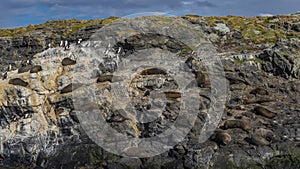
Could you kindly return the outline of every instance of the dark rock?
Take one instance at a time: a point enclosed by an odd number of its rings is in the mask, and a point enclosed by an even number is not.
[[[291,26],[291,30],[298,32],[300,32],[300,24],[298,23],[299,24],[294,24]]]

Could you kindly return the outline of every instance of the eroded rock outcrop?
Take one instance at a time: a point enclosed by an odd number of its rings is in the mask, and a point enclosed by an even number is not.
[[[154,33],[132,36],[113,45],[100,47],[102,42],[86,41],[80,45],[72,45],[68,51],[58,47],[48,49],[35,55],[28,65],[20,65],[19,70],[12,70],[8,72],[8,78],[0,81],[0,143],[1,167],[50,168],[131,168],[144,168],[156,166],[158,168],[219,168],[225,165],[248,167],[263,166],[270,168],[268,161],[278,160],[278,168],[282,165],[279,160],[284,156],[295,155],[299,150],[300,141],[299,118],[300,109],[299,52],[299,33],[296,38],[283,41],[279,41],[271,47],[244,52],[232,52],[224,51],[228,38],[232,37],[241,43],[242,35],[238,34],[239,30],[222,23],[212,28],[209,23],[201,18],[186,16],[185,23],[189,26],[201,25],[198,34],[203,39],[203,44],[215,45],[220,50],[216,54],[221,58],[228,87],[228,94],[222,119],[212,136],[204,142],[199,141],[202,128],[209,117],[208,110],[212,101],[211,92],[221,92],[211,88],[211,81],[208,72],[207,67],[188,46],[174,38]],[[195,81],[186,88],[199,88],[200,103],[198,115],[192,129],[182,141],[168,151],[157,156],[146,158],[136,158],[132,159],[111,154],[95,144],[81,125],[80,113],[91,112],[99,109],[108,124],[118,132],[125,133],[127,137],[136,139],[152,137],[162,133],[172,126],[179,114],[181,102],[186,95],[177,90],[179,85],[166,67],[158,69],[153,66],[147,65],[141,69],[131,69],[135,74],[128,79],[126,72],[117,71],[123,63],[132,63],[142,58],[136,57],[128,57],[143,50],[154,48],[148,53],[143,53],[136,56],[159,56],[166,52],[176,66],[181,58],[187,65],[182,70],[189,70]],[[122,101],[117,104],[125,109],[116,109],[113,103],[113,86],[123,81],[128,81],[128,88],[131,98],[131,103],[135,105],[136,114],[131,114]],[[93,87],[97,101],[86,104],[84,101],[80,106],[74,104],[74,95],[81,96],[90,95],[88,86]],[[161,102],[166,102],[166,107],[156,120],[145,123],[138,123],[136,119],[147,119],[147,114],[138,114],[149,109],[154,114],[160,111]],[[297,168],[300,162],[293,158],[284,158],[293,162],[286,165],[290,168]],[[124,153],[131,154],[137,154],[139,150],[131,149]],[[96,58],[91,56],[90,49],[97,49]],[[170,18],[158,17],[154,19],[164,22]],[[297,32],[297,26],[292,26],[286,30]],[[156,109],[150,109],[153,102],[157,105]],[[92,114],[90,119],[98,119],[96,115]],[[175,30],[174,34],[181,34],[181,30]],[[162,90],[162,93],[155,93],[156,90]],[[148,21],[153,18],[142,18]],[[94,27],[88,28],[94,31]],[[86,77],[88,71],[90,76]]]

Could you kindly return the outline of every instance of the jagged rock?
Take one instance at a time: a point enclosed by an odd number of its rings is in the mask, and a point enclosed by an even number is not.
[[[252,42],[247,31],[241,26],[232,26],[230,22],[216,21],[221,19],[210,18],[211,20],[196,16],[184,16],[185,28],[196,28],[197,32],[182,31],[181,28],[170,33],[184,37],[192,37],[196,34],[204,45],[214,42],[206,50],[216,45],[219,53],[215,54],[223,65],[227,81],[227,98],[226,105],[209,105],[216,101],[212,94],[219,94],[219,87],[213,88],[210,83],[219,77],[209,77],[210,73],[206,68],[212,63],[193,54],[193,48],[175,38],[146,31],[113,44],[108,55],[104,55],[106,46],[99,48],[98,38],[102,36],[96,36],[94,41],[89,41],[89,37],[104,25],[102,23],[82,28],[76,32],[61,36],[53,35],[62,30],[53,30],[53,34],[39,28],[23,38],[0,38],[0,52],[4,67],[0,68],[2,72],[7,71],[7,78],[0,83],[0,168],[93,168],[98,167],[109,168],[120,167],[145,168],[149,167],[166,168],[188,168],[227,167],[231,165],[243,165],[246,159],[254,160],[258,163],[265,164],[265,158],[276,158],[275,154],[290,154],[285,150],[299,151],[300,132],[299,127],[299,96],[300,89],[299,80],[299,37],[293,26],[297,21],[290,22],[280,21],[267,25],[258,18],[252,18],[259,21],[248,22],[246,18],[240,17],[244,25],[257,23],[275,31],[282,37],[282,31],[287,39],[278,39],[274,42],[265,42],[261,33],[254,36],[265,43]],[[137,74],[131,76],[122,71],[118,72],[122,66],[142,58],[138,57],[132,60],[131,56],[147,49],[158,49],[157,53],[152,51],[146,54],[153,56],[168,51],[166,57],[172,61],[172,66],[179,65],[179,71],[188,71],[187,75],[197,79],[187,89],[197,88],[199,92],[199,112],[194,125],[188,134],[179,144],[162,154],[153,157],[130,160],[111,154],[95,144],[87,134],[88,130],[81,128],[85,121],[81,118],[84,113],[92,113],[87,117],[91,120],[102,118],[116,131],[129,137],[138,139],[158,136],[176,125],[187,126],[190,121],[176,123],[178,116],[186,105],[184,101],[186,95],[178,88],[180,83],[173,76],[179,72],[167,71],[168,67],[156,68],[151,65],[146,65],[137,73],[135,68],[127,69]],[[78,45],[71,45],[70,49],[65,51],[60,47],[44,50],[47,43],[52,40],[58,44],[62,38],[74,43],[80,37],[85,41]],[[129,84],[119,87],[129,92],[130,105],[125,104],[127,98],[116,103],[112,96],[112,90],[118,96],[122,94],[115,91],[114,87],[120,83]],[[223,125],[207,140],[200,140],[203,136],[213,129],[205,126],[205,122]],[[215,110],[216,106],[225,106],[221,121],[215,121],[216,114],[209,113],[209,109]],[[98,48],[97,58],[93,61],[82,47]],[[23,73],[31,70],[32,65],[42,65],[43,70],[36,74]],[[138,120],[153,116],[158,117],[147,123],[139,123]],[[224,30],[216,30],[210,25],[222,23]],[[86,103],[86,95],[95,98],[94,103]],[[137,148],[126,151],[129,155],[139,153]],[[30,57],[30,64],[25,67],[25,57]],[[143,21],[138,28],[149,22],[147,16]],[[13,65],[13,70],[6,71],[8,63]],[[78,102],[73,97],[77,94],[83,99]],[[115,52],[119,47],[122,49],[117,58]],[[164,18],[162,23],[166,22],[171,18]],[[83,76],[87,72],[93,72],[88,76]],[[70,59],[66,64],[60,61]],[[90,94],[90,87],[96,87]],[[155,22],[162,18],[154,17]],[[20,84],[27,87],[14,86]],[[183,61],[178,63],[179,57]],[[90,131],[94,131],[92,125]],[[221,66],[217,69],[223,70]],[[98,129],[96,134],[100,134]]]
[[[215,27],[213,28],[218,31],[223,35],[224,35],[230,32],[230,30],[227,26],[226,24],[222,23],[217,23]]]

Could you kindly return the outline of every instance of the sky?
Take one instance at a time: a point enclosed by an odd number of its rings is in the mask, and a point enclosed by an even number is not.
[[[0,7],[0,28],[11,28],[25,26],[32,24],[37,24],[45,22],[49,20],[53,20],[70,19],[74,18],[79,19],[97,19],[106,18],[110,16],[115,16],[124,17],[129,16],[152,15],[156,14],[163,15],[172,15],[179,16],[187,14],[193,14],[205,16],[224,16],[229,15],[250,16],[265,15],[288,14],[295,13],[300,11],[300,0],[9,0],[5,1],[2,1]]]

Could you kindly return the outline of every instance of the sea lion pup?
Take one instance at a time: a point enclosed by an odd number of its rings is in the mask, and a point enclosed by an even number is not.
[[[111,83],[115,82],[122,81],[122,78],[120,76],[108,75],[100,75],[97,79],[97,81],[95,82],[99,83],[110,82]]]
[[[28,82],[26,82],[19,78],[13,78],[15,79],[10,79],[9,82],[9,84],[22,86],[25,87],[28,85]]]
[[[269,118],[274,118],[276,115],[277,114],[265,108],[260,106],[256,106],[254,109],[254,112],[258,115],[259,115]]]
[[[37,73],[41,71],[42,71],[42,67],[39,65],[35,66],[34,66],[30,69],[30,73]]]
[[[181,98],[181,93],[179,92],[169,91],[171,92],[164,92],[164,93],[166,97],[166,98],[175,99]]]
[[[81,84],[72,84],[72,83],[68,85],[61,89],[60,92],[62,94],[72,92],[72,91],[77,89],[81,87],[83,85]]]
[[[222,131],[218,131],[216,132],[211,136],[211,140],[215,141],[217,144],[221,145],[225,145],[229,144],[231,140],[231,136],[226,132]]]
[[[253,90],[249,93],[254,95],[256,96],[257,95],[268,95],[269,94],[267,90],[262,88],[257,88]]]
[[[98,77],[96,82],[99,83],[108,82],[112,82],[113,76],[114,75],[102,75]]]
[[[249,140],[251,144],[259,146],[264,146],[269,145],[271,141],[275,138],[275,136],[272,131],[267,129],[259,128],[260,129],[256,129],[253,135],[252,135],[250,140]]]
[[[139,74],[142,75],[156,75],[160,74],[163,75],[167,75],[167,72],[165,70],[157,68],[149,68],[144,70]]]
[[[22,73],[27,72],[30,70],[31,70],[32,66],[31,65],[28,65],[24,66],[18,69],[18,73]]]
[[[202,87],[206,88],[211,86],[210,82],[208,78],[208,75],[202,71],[196,71],[194,72],[197,84],[198,87]]]
[[[244,120],[227,120],[222,127],[224,129],[236,128],[240,128],[243,129],[243,130],[248,132],[250,130],[250,126],[248,122]]]
[[[65,58],[62,60],[62,64],[63,66],[74,65],[76,64],[76,61],[69,58]]]

